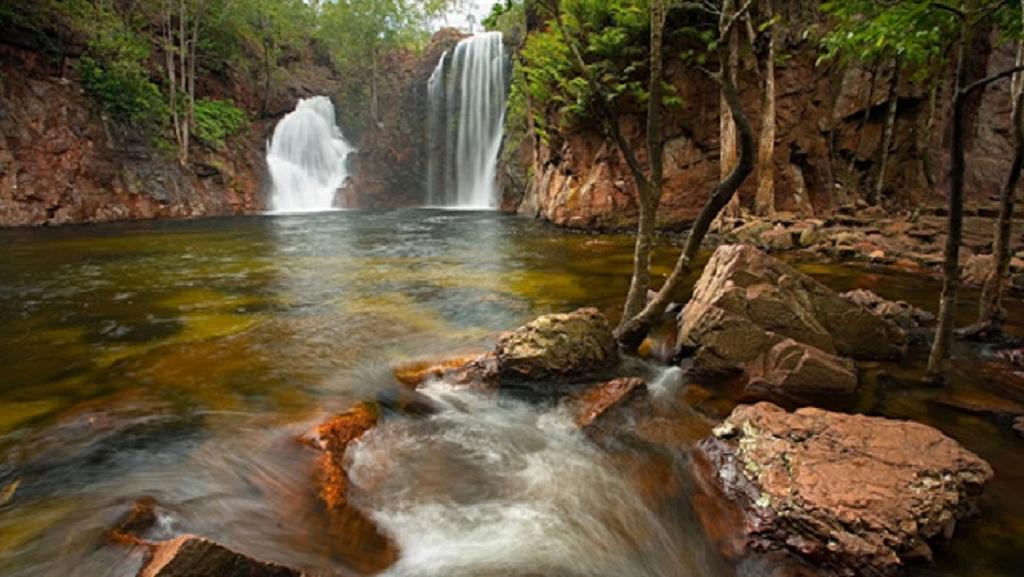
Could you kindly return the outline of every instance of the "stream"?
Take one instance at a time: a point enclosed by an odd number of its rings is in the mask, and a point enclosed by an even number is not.
[[[314,482],[317,452],[297,441],[327,416],[364,399],[393,399],[404,394],[392,371],[398,363],[484,351],[498,334],[542,314],[593,305],[616,318],[629,280],[633,243],[627,235],[581,235],[492,212],[401,210],[128,223],[0,232],[0,575],[6,577],[133,576],[142,562],[140,553],[108,543],[103,534],[141,497],[159,502],[158,537],[195,533],[265,560],[338,575],[451,576],[720,576],[768,574],[759,567],[733,566],[707,541],[691,507],[687,450],[736,404],[727,391],[714,389],[696,406],[693,384],[680,381],[679,370],[633,360],[621,370],[649,379],[655,414],[627,417],[620,433],[594,439],[577,431],[561,403],[490,394],[433,383],[420,392],[432,415],[393,414],[349,451],[354,503],[395,542],[401,554],[393,564],[380,540],[357,524],[325,517]],[[940,429],[993,464],[996,475],[981,501],[982,517],[961,525],[951,543],[936,547],[936,564],[910,567],[910,576],[1010,577],[1024,567],[1024,442],[1003,422],[936,404],[939,391],[916,384],[925,360],[918,355],[900,364],[862,363],[862,393],[850,410],[924,422]],[[838,291],[863,287],[934,311],[939,287],[936,278],[875,267],[807,264],[799,267]],[[968,390],[1000,380],[981,358],[958,361],[949,389]],[[1024,335],[1024,302],[1009,302],[1010,332]],[[657,249],[655,275],[667,274],[676,250],[666,244]],[[970,321],[976,293],[964,291],[961,317]]]

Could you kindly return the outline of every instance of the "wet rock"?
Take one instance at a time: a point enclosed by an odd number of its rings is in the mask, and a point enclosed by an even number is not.
[[[738,522],[716,531],[737,531],[736,541],[755,551],[788,551],[843,575],[893,575],[909,560],[930,557],[929,540],[940,536],[951,538],[958,520],[972,512],[974,500],[993,475],[990,465],[932,427],[913,422],[837,413],[809,407],[791,413],[769,403],[738,406],[720,427],[698,445],[696,462],[709,465],[694,471],[729,501],[728,511],[739,511]]]
[[[156,510],[157,501],[151,497],[143,497],[135,502],[130,510],[123,516],[119,520],[112,529],[108,531],[107,535],[109,539],[115,542],[128,545],[142,543],[142,536],[156,525],[158,521],[158,516]]]
[[[1024,437],[1024,416],[1020,416],[1015,419],[1013,426],[1013,428],[1019,436]]]
[[[347,504],[348,478],[345,468],[345,453],[350,443],[356,440],[377,425],[379,415],[376,407],[368,403],[362,403],[343,413],[332,417],[316,429],[312,443],[323,452],[320,462],[320,496],[330,510],[338,509]]]
[[[646,384],[641,378],[619,378],[594,387],[586,392],[580,400],[580,406],[575,421],[579,428],[587,428],[611,409],[626,403],[633,399],[645,394],[647,390]]]
[[[618,360],[618,348],[605,316],[593,308],[584,308],[570,313],[544,315],[514,331],[501,335],[495,349],[498,377],[501,384],[552,379],[570,380],[614,367]]]
[[[1024,405],[998,395],[973,388],[948,391],[934,398],[934,402],[941,405],[966,412],[986,415],[1003,416],[1008,415],[1013,416],[1024,415]]]
[[[992,272],[993,268],[991,255],[970,255],[964,260],[961,271],[961,280],[964,284],[972,286],[982,286],[988,277]]]
[[[915,307],[904,301],[893,301],[885,299],[872,291],[864,289],[857,289],[840,294],[841,297],[866,309],[877,316],[893,323],[905,330],[911,330],[932,325],[936,322],[936,317],[928,311]]]
[[[1008,349],[1000,351],[996,354],[997,357],[1008,362],[1011,366],[1024,368],[1024,348],[1016,348],[1014,349]]]
[[[721,364],[740,365],[786,337],[830,353],[860,359],[890,359],[902,357],[906,349],[906,335],[900,328],[845,299],[810,277],[752,247],[743,245],[723,245],[716,250],[695,287],[693,296],[681,314],[679,343],[684,346],[698,349],[714,343]]]
[[[765,395],[797,400],[833,399],[852,396],[857,388],[858,382],[855,365],[851,360],[826,353],[820,349],[800,343],[792,339],[785,339],[776,344],[763,355],[746,366],[749,377],[747,391]]]
[[[160,543],[155,546],[149,559],[139,572],[137,577],[304,577],[306,574],[298,570],[280,565],[259,561],[206,539],[193,535],[183,535],[177,538]]]
[[[449,358],[438,361],[434,360],[421,360],[401,364],[393,368],[393,374],[398,381],[409,387],[415,388],[430,380],[442,380],[446,374],[463,368],[477,360],[481,355],[470,355]]]

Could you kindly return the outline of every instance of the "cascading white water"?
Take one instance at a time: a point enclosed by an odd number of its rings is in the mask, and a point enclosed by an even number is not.
[[[402,557],[384,574],[388,577],[454,577],[552,575],[572,577],[667,577],[712,575],[703,565],[693,539],[644,503],[634,483],[575,426],[571,415],[561,408],[546,408],[436,381],[419,389],[438,409],[430,418],[397,420],[384,423],[348,449],[352,496],[398,545]]]
[[[493,209],[497,204],[496,164],[501,144],[507,96],[507,62],[501,32],[487,32],[464,39],[450,52],[443,55],[428,82],[428,144],[427,205]]]
[[[327,96],[316,96],[299,101],[294,111],[285,116],[278,124],[268,145],[266,158],[272,182],[272,210],[276,212],[313,212],[333,209],[335,195],[348,176],[347,157],[354,150],[346,141],[336,122],[334,106]]]

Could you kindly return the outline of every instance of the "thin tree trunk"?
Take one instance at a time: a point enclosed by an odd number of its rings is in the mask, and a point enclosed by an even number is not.
[[[735,166],[737,161],[737,128],[734,121],[732,111],[723,93],[720,99],[720,179],[725,180]],[[735,86],[737,79],[739,32],[733,25],[725,37],[727,44],[727,53],[723,55],[729,62],[722,70],[728,70],[730,75],[729,81]],[[734,195],[730,200],[723,213],[723,217],[738,217],[741,213],[740,198]],[[737,9],[736,0],[723,0],[722,7],[722,27],[731,18]]]
[[[162,24],[165,58],[165,63],[168,81],[168,97],[172,120],[172,127],[175,139],[177,158],[180,164],[184,164],[181,152],[183,144],[181,136],[181,120],[179,114],[177,102],[177,88],[178,84],[175,63],[175,49],[173,37],[173,13],[170,3],[166,1],[162,5]]]
[[[637,315],[645,306],[650,285],[650,264],[656,229],[656,217],[662,191],[663,157],[664,142],[661,121],[661,108],[663,71],[662,38],[665,19],[664,0],[653,0],[651,4],[650,61],[649,94],[647,120],[647,139],[650,173],[646,194],[638,194],[638,227],[634,253],[633,272],[621,320],[625,321]]]
[[[717,77],[722,93],[737,127],[740,147],[738,160],[729,175],[720,181],[699,214],[690,232],[683,250],[666,282],[639,314],[621,323],[615,330],[615,337],[625,350],[632,352],[638,347],[654,322],[664,313],[674,294],[691,271],[697,254],[710,227],[753,170],[755,147],[753,130],[745,113],[734,83],[731,63],[725,48],[719,48],[720,71]],[[736,24],[732,18],[730,26]],[[729,18],[723,14],[723,20]]]
[[[888,99],[888,105],[884,123],[879,154],[880,158],[872,195],[868,203],[874,205],[882,203],[886,172],[894,134],[895,122],[898,110],[898,87],[901,69],[901,59],[895,58],[889,84]]]
[[[776,26],[773,22],[770,26],[765,69],[760,138],[758,151],[757,174],[757,191],[755,199],[755,211],[758,215],[771,216],[775,214],[774,159],[776,128],[775,47],[776,39]],[[772,0],[766,0],[766,15],[769,22],[774,18]]]
[[[929,97],[928,112],[922,136],[922,143],[920,150],[925,180],[930,191],[934,189],[936,185],[933,157],[931,150],[933,139],[938,106],[938,96],[941,80],[936,80],[931,87]]]
[[[1011,257],[1012,231],[1015,194],[1020,180],[1024,158],[1024,80],[1024,74],[1017,74],[1012,81],[1011,93],[1013,97],[1012,120],[1015,148],[1010,171],[1000,195],[1000,209],[993,249],[992,270],[985,282],[980,299],[979,325],[987,327],[990,333],[1001,332],[1005,314],[1002,303]],[[1024,65],[1024,43],[1019,43],[1016,62],[1017,66]],[[1024,5],[1021,13],[1024,15]]]
[[[1008,77],[1023,70],[1024,66],[1017,66],[967,84],[967,49],[972,39],[971,16],[974,12],[972,7],[963,18],[962,30],[958,49],[956,82],[952,108],[952,136],[950,142],[949,197],[949,228],[945,250],[943,270],[943,283],[937,329],[928,364],[928,377],[934,380],[940,379],[943,361],[950,356],[955,325],[955,312],[959,280],[959,251],[962,235],[966,116],[967,101],[974,92],[984,89],[988,84]]]

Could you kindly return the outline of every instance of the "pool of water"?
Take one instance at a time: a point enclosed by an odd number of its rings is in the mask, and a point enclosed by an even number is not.
[[[397,363],[488,349],[497,333],[544,313],[593,304],[615,317],[628,284],[632,248],[629,237],[570,234],[541,224],[489,213],[412,210],[381,213],[352,212],[0,231],[0,574],[7,576],[134,575],[141,555],[108,543],[103,534],[139,497],[154,497],[160,504],[159,536],[196,532],[263,559],[339,574],[442,575],[730,575],[735,572],[705,541],[686,500],[686,449],[714,423],[716,412],[692,408],[670,370],[635,362],[628,370],[654,378],[658,415],[675,442],[657,449],[630,436],[596,441],[576,432],[563,407],[435,386],[422,392],[437,412],[428,419],[392,415],[352,452],[353,501],[395,541],[402,554],[394,565],[377,539],[321,511],[313,482],[316,453],[296,441],[327,415],[360,400],[399,394],[392,370]],[[937,550],[937,565],[912,570],[921,575],[1015,575],[1024,562],[1023,442],[1002,423],[945,409],[930,402],[937,391],[912,384],[921,359],[903,364],[867,366],[859,411],[921,420],[939,427],[992,462],[998,475],[983,500],[983,520],[964,525],[951,545]],[[934,309],[938,284],[930,277],[867,268],[808,265],[803,269],[838,289],[862,287]],[[983,376],[976,361],[961,361],[953,386],[971,388]],[[667,274],[675,251],[667,245],[658,249],[656,274]],[[1024,319],[1024,307],[1014,300],[1010,318]],[[709,405],[726,412],[731,400]]]

